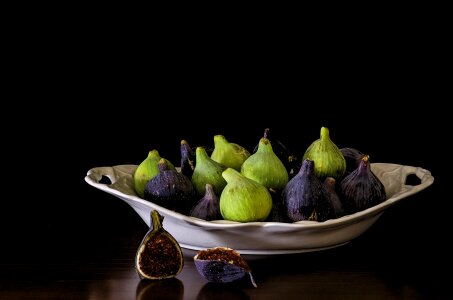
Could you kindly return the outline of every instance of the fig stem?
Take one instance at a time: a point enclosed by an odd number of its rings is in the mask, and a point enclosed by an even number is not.
[[[329,134],[329,129],[325,127],[321,127],[320,137],[322,141],[323,140],[330,139]]]
[[[156,231],[162,228],[162,224],[164,217],[159,214],[157,210],[153,210],[151,213],[151,219],[152,227],[153,231]]]

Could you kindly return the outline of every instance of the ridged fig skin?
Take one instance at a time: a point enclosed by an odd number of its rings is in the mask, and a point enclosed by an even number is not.
[[[185,140],[181,140],[180,152],[181,158],[181,173],[190,179],[191,179],[193,172],[195,168],[195,157],[196,155],[194,150],[190,147],[189,143]]]
[[[297,162],[297,157],[288,149],[286,145],[281,142],[274,134],[274,131],[271,131],[270,128],[266,128],[264,131],[263,137],[268,139],[272,145],[273,151],[275,154],[281,161],[284,165],[289,175],[295,166]],[[259,147],[259,143],[254,147],[253,153],[257,152]],[[300,167],[296,170],[298,171]]]
[[[303,160],[308,159],[313,160],[315,165],[314,167],[315,175],[323,181],[326,177],[332,177],[337,180],[341,180],[346,171],[346,162],[344,157],[340,150],[330,138],[329,130],[325,127],[321,127],[320,138],[312,143],[307,149],[303,157]]]
[[[148,155],[146,159],[142,161],[135,171],[133,176],[134,182],[134,188],[136,192],[139,197],[144,198],[144,191],[146,186],[149,181],[159,173],[158,163],[161,158],[159,152],[155,149],[150,151],[149,151]],[[167,163],[170,169],[175,169],[173,165],[170,161],[166,160]]]
[[[232,168],[227,168],[222,174],[227,183],[220,197],[220,207],[222,216],[226,220],[241,222],[245,222],[264,221],[270,214],[272,207],[272,197],[266,187],[255,181],[244,176],[234,169]]]
[[[344,205],[345,213],[350,214],[361,211],[379,204],[387,199],[385,188],[383,184],[371,170],[368,156],[365,156],[361,161],[358,168],[344,178],[340,184],[339,193]]]
[[[273,151],[273,147],[269,139],[264,137],[260,139],[258,150],[248,158],[244,162],[241,167],[241,173],[246,177],[254,180],[268,188],[273,190],[280,191],[285,187],[288,182],[289,178],[286,168],[282,162]]]
[[[190,216],[209,221],[215,220],[219,220],[223,219],[220,210],[220,199],[215,193],[212,185],[206,184],[205,190],[205,194],[191,210],[190,212]]]
[[[222,172],[227,168],[225,166],[215,161],[209,157],[204,147],[196,147],[196,160],[197,162],[194,171],[192,175],[191,181],[199,197],[200,196],[204,196],[206,189],[205,191],[206,184],[210,184],[213,188],[216,195],[220,196],[223,190],[227,183],[222,176]]]
[[[325,196],[328,201],[331,205],[333,209],[332,210],[332,218],[338,218],[344,215],[344,210],[343,205],[337,193],[336,188],[336,180],[332,177],[328,177],[324,180],[323,185],[325,192]]]
[[[214,135],[214,149],[211,154],[211,158],[215,161],[227,167],[240,171],[241,167],[243,163],[250,155],[249,151],[245,148],[235,143],[230,142],[222,135]]]
[[[230,248],[224,247],[215,247],[204,250],[201,250],[195,255],[194,260],[195,265],[198,272],[201,276],[210,282],[219,283],[228,283],[242,279],[245,275],[249,275],[252,283],[254,287],[257,287],[252,275],[251,270],[246,261],[242,258],[238,252]],[[209,255],[213,255],[211,253],[215,254],[214,258],[209,258]]]
[[[179,212],[187,215],[195,203],[196,195],[194,187],[191,181],[187,177],[173,169],[170,169],[167,163],[161,159],[158,164],[159,168],[159,173],[149,181],[145,188],[144,199],[171,210]]]
[[[288,218],[295,222],[299,221],[308,220],[321,222],[329,219],[332,214],[332,206],[326,199],[323,185],[319,178],[314,173],[314,161],[306,159],[303,162],[298,174],[290,180],[282,192],[282,199],[285,212],[287,214]]]
[[[344,157],[346,161],[346,170],[347,174],[348,174],[353,171],[359,166],[360,162],[366,155],[360,151],[354,148],[349,147],[345,147],[340,149],[340,150]]]

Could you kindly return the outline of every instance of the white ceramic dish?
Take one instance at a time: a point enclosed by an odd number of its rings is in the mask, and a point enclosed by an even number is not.
[[[429,171],[418,167],[381,163],[375,163],[371,166],[374,173],[380,178],[386,189],[388,199],[380,204],[359,212],[323,222],[309,221],[302,221],[293,223],[261,222],[240,223],[222,220],[216,221],[206,221],[180,214],[140,198],[135,194],[133,186],[132,175],[137,166],[133,165],[121,165],[110,167],[101,167],[90,169],[85,178],[86,182],[96,188],[120,198],[132,207],[148,226],[150,226],[150,212],[154,209],[164,216],[163,227],[173,235],[183,248],[198,250],[218,246],[224,246],[232,248],[243,254],[265,255],[274,254],[284,254],[315,251],[336,247],[345,244],[362,234],[380,217],[384,210],[402,199],[412,195],[430,186],[434,180]],[[409,174],[414,174],[421,180],[420,184],[414,186],[405,184],[406,179]],[[99,183],[103,175],[112,180],[110,185]]]

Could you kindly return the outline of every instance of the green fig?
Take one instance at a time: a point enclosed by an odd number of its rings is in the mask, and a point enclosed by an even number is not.
[[[330,138],[328,128],[322,127],[321,129],[320,138],[312,143],[307,149],[303,157],[303,160],[308,159],[314,161],[315,175],[323,181],[326,177],[332,177],[336,179],[336,180],[340,180],[346,171],[346,161],[343,155],[339,149],[332,141]]]
[[[210,157],[215,161],[223,165],[234,169],[240,172],[241,166],[243,163],[250,155],[249,151],[243,147],[235,143],[231,143],[222,135],[214,135],[214,149]]]
[[[242,222],[264,221],[269,215],[272,208],[272,198],[267,188],[255,181],[244,176],[234,169],[232,168],[227,168],[222,174],[227,183],[220,197],[220,208],[222,216],[226,220]]]
[[[204,147],[197,147],[195,152],[196,154],[196,165],[194,170],[192,176],[191,180],[193,184],[198,195],[203,196],[206,190],[206,184],[208,183],[212,185],[215,193],[219,196],[227,183],[222,176],[222,172],[226,169],[226,167],[210,158],[207,153]]]
[[[157,210],[151,210],[151,223],[152,225],[142,241],[137,251],[135,259],[135,267],[140,279],[160,279],[173,278],[182,271],[184,264],[184,257],[180,245],[172,235],[164,229],[162,224],[164,217],[159,214]]]
[[[297,157],[293,154],[290,151],[285,144],[283,144],[279,139],[278,140],[270,129],[271,128],[265,128],[264,132],[263,137],[267,138],[272,144],[273,151],[276,155],[286,167],[288,173],[295,172],[301,167],[299,166],[296,171],[294,169],[299,162]],[[259,147],[259,143],[254,147],[253,153],[257,152]]]
[[[149,181],[159,173],[158,163],[161,158],[157,150],[149,151],[147,158],[139,165],[135,171],[133,176],[134,180],[134,186],[135,190],[139,197],[144,198],[144,193],[145,187]],[[171,169],[175,169],[172,163],[165,159],[168,163]]]
[[[282,190],[288,182],[288,173],[286,168],[282,162],[273,151],[271,143],[266,137],[260,139],[257,151],[244,161],[241,168],[241,174],[248,178],[252,179],[270,189],[277,191]]]

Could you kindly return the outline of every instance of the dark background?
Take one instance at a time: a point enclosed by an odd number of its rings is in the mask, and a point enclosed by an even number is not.
[[[218,43],[216,47],[225,46],[225,51],[181,52],[174,48],[162,46],[153,56],[129,53],[121,56],[113,41],[100,48],[105,41],[95,39],[82,45],[63,43],[61,52],[51,54],[51,65],[46,60],[30,59],[28,76],[40,79],[18,89],[39,100],[26,105],[16,99],[17,107],[10,112],[17,116],[15,124],[5,124],[6,129],[22,124],[26,130],[5,130],[8,143],[5,163],[12,175],[2,200],[0,263],[0,295],[15,297],[37,295],[55,297],[86,287],[82,282],[123,279],[118,272],[133,270],[133,255],[148,228],[127,204],[86,184],[84,177],[90,168],[123,164],[139,164],[151,149],[158,149],[161,155],[179,165],[179,142],[184,138],[191,145],[213,145],[213,135],[219,134],[252,150],[267,126],[296,154],[302,155],[311,142],[318,138],[321,125],[328,127],[333,141],[340,147],[353,147],[371,155],[372,161],[419,166],[431,171],[436,180],[431,187],[391,207],[369,231],[346,246],[324,252],[284,257],[251,264],[257,271],[258,280],[272,286],[272,282],[291,282],[292,277],[302,281],[306,295],[317,296],[333,295],[337,289],[347,295],[341,277],[347,278],[355,286],[371,286],[372,296],[442,299],[451,298],[447,291],[448,281],[439,272],[449,272],[452,266],[449,227],[448,222],[452,208],[448,183],[450,163],[448,113],[438,102],[446,98],[444,77],[440,75],[443,66],[435,51],[421,49],[416,38],[403,41],[397,38],[383,45],[368,39],[360,47],[344,48],[338,43],[334,51],[313,46],[302,56],[301,49],[284,39],[278,56],[259,47],[247,50]],[[365,289],[357,292],[357,297],[364,298]],[[275,270],[275,275],[266,268],[266,264]]]

